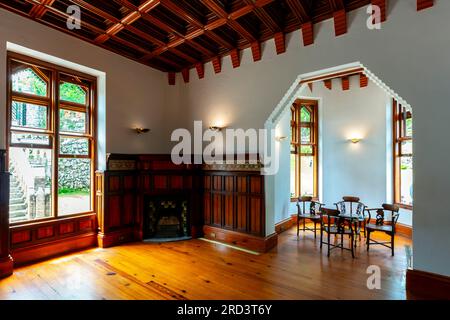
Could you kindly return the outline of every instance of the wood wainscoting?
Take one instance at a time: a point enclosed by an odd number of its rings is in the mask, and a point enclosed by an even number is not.
[[[265,237],[265,210],[264,177],[261,173],[259,164],[252,165],[248,164],[234,165],[203,165],[203,193],[204,233],[206,238],[231,244],[260,252],[265,252],[277,245],[277,233]]]
[[[264,179],[260,172],[260,164],[228,165],[190,165],[186,164],[176,165],[172,163],[170,155],[130,155],[110,154],[108,160],[106,172],[97,172],[97,191],[98,203],[105,207],[98,208],[99,234],[98,239],[100,247],[107,247],[130,241],[139,241],[143,239],[143,221],[145,198],[150,196],[183,194],[188,197],[190,210],[190,234],[193,238],[201,236],[205,233],[208,238],[235,244],[258,251],[276,245],[275,235],[265,238],[265,212]],[[213,233],[221,237],[209,237],[211,228],[215,228]]]
[[[441,299],[450,300],[450,277],[414,269],[408,269],[406,275],[406,288],[410,299]]]
[[[92,247],[97,245],[97,229],[96,214],[87,214],[80,216],[56,219],[44,222],[36,222],[14,226],[10,227],[11,250],[15,265],[21,265],[34,262],[67,253]]]
[[[8,208],[9,204],[9,182],[10,176],[6,169],[6,154],[5,150],[0,150],[0,278],[8,276],[12,274],[13,270],[13,260],[10,254],[9,217],[9,212]]]
[[[134,155],[112,154],[108,156],[107,170],[103,172],[97,172],[96,176],[97,186],[96,191],[98,202],[104,206],[97,208],[99,225],[98,243],[100,247],[108,247],[131,241],[143,241],[143,229],[144,201],[147,196],[184,194],[188,196],[190,209],[190,235],[195,238],[201,235],[203,223],[202,216],[202,209],[200,205],[201,193],[200,181],[201,177],[200,166],[183,164],[177,165],[172,162],[170,155]]]

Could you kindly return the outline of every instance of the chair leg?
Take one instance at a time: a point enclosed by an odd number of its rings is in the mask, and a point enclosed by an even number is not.
[[[316,221],[314,221],[314,237],[316,240],[316,229],[317,231],[316,226]]]
[[[297,217],[297,238],[299,235],[299,219],[300,219],[298,214]]]
[[[366,244],[367,242],[367,251],[369,251],[370,241],[370,231],[367,231]]]
[[[328,237],[328,250],[327,255],[329,258],[330,254],[330,246],[331,240],[329,231],[327,235]]]
[[[323,240],[323,230],[321,226],[320,233],[320,250],[322,250]]]
[[[341,247],[341,250],[345,249],[344,248],[344,234],[341,234],[341,245],[340,243]]]
[[[394,256],[394,243],[395,235],[393,232],[391,235],[391,246],[392,256]]]
[[[305,220],[307,219],[303,219],[303,231],[307,230],[306,229],[306,225]]]
[[[364,230],[363,228],[364,232],[364,237],[366,237],[366,221],[364,220],[362,224],[363,224]]]
[[[353,245],[354,241],[354,235],[352,234],[351,240],[352,240],[351,244],[351,248],[352,258],[355,258],[354,249],[355,246]]]

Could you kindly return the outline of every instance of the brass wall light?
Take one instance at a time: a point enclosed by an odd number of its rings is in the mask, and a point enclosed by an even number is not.
[[[218,132],[222,130],[223,128],[224,127],[216,126],[211,126],[208,128],[212,131]]]
[[[137,134],[147,133],[151,131],[150,130],[149,128],[143,128],[137,127],[133,129]]]
[[[351,138],[348,140],[355,144],[360,142],[362,139],[360,138],[358,138],[354,137],[356,138]]]

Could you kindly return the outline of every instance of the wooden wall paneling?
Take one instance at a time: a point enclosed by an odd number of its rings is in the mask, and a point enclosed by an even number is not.
[[[34,262],[74,251],[88,248],[97,245],[97,231],[96,214],[86,214],[86,215],[56,219],[50,221],[38,222],[22,225],[15,225],[10,228],[11,236],[11,253],[14,260],[14,265],[20,265]]]
[[[9,217],[9,186],[10,176],[6,169],[6,150],[0,150],[0,278],[2,278],[11,275],[13,272],[13,260],[10,253],[10,240]]]
[[[421,299],[450,300],[450,277],[436,274],[428,272],[415,269],[408,269],[406,273],[406,287],[409,300],[410,299],[416,299],[417,296]]]

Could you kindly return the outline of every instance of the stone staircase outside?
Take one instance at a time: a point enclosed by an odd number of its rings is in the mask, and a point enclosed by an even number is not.
[[[10,222],[26,220],[28,216],[28,206],[26,198],[26,194],[18,178],[15,167],[11,164],[10,169],[11,176],[10,181],[10,193],[9,210]]]

